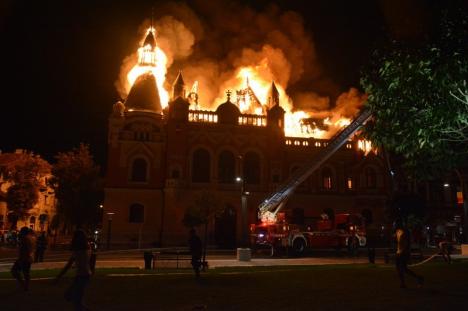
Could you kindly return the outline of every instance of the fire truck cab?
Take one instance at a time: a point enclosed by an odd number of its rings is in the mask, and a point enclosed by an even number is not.
[[[288,224],[283,220],[273,224],[267,224],[251,225],[251,243],[253,248],[258,249],[269,249],[272,256],[283,249],[295,255],[302,255],[307,249],[319,249],[332,248],[339,249],[346,248],[350,253],[354,253],[358,248],[366,245],[366,236],[364,219],[360,215],[354,214],[337,214],[333,219],[329,219],[326,215],[322,215],[321,219],[311,224],[301,225]]]

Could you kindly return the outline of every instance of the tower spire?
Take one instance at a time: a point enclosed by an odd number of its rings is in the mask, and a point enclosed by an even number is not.
[[[271,108],[277,105],[279,105],[279,93],[273,80],[270,89],[268,93],[268,104],[269,108]]]
[[[185,87],[185,83],[183,79],[182,72],[180,69],[176,79],[173,84],[173,100],[179,97],[184,98],[185,98],[185,94],[186,90]]]

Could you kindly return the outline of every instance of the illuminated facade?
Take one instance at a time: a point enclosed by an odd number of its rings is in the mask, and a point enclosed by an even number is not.
[[[39,177],[41,186],[38,195],[38,200],[34,207],[28,211],[29,214],[26,218],[17,220],[17,228],[19,229],[25,226],[37,231],[48,231],[49,229],[50,222],[56,213],[56,200],[54,190],[47,185],[47,179],[51,177],[50,172]],[[12,227],[8,217],[9,211],[7,207],[6,196],[8,189],[11,185],[11,183],[5,180],[3,175],[5,167],[20,159],[26,151],[19,149],[12,153],[0,153],[0,230],[8,230]]]
[[[174,83],[168,106],[162,107],[154,74],[146,73],[138,77],[133,85],[125,102],[117,102],[109,119],[108,146],[108,162],[104,209],[104,234],[108,233],[111,224],[111,243],[120,243],[128,245],[185,245],[189,232],[182,224],[185,209],[191,205],[200,191],[208,191],[220,199],[226,208],[224,214],[209,223],[210,244],[232,248],[241,237],[241,186],[235,179],[240,176],[248,194],[248,223],[257,222],[257,208],[260,202],[293,172],[328,143],[326,139],[284,137],[284,114],[276,88],[273,82],[269,92],[269,107],[263,115],[241,113],[237,105],[231,102],[231,92],[227,91],[226,100],[214,111],[192,110],[181,72]],[[335,213],[342,212],[360,213],[370,211],[375,222],[382,222],[384,206],[388,196],[389,182],[381,157],[372,152],[367,154],[359,148],[357,139],[348,142],[305,182],[296,191],[285,207],[287,217],[317,218],[325,209],[332,209]]]

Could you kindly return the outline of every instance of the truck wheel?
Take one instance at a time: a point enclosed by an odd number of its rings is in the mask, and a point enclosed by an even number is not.
[[[298,256],[303,254],[305,250],[306,246],[305,242],[302,238],[298,238],[293,241],[293,243],[292,250],[294,254],[294,255]]]
[[[353,237],[349,239],[348,244],[348,250],[349,254],[354,256],[358,254],[357,253],[359,246],[359,240],[355,237]]]

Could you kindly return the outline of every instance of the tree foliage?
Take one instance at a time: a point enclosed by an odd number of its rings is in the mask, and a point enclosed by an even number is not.
[[[395,154],[403,156],[407,168],[417,177],[422,178],[435,176],[441,172],[456,167],[468,159],[468,86],[466,81],[468,76],[468,21],[466,16],[455,16],[445,13],[435,35],[421,45],[413,46],[404,42],[392,42],[385,48],[375,51],[371,65],[365,70],[361,79],[361,84],[368,95],[367,106],[373,112],[373,120],[367,124],[365,130],[367,137],[377,145]]]
[[[50,183],[55,190],[58,202],[57,211],[60,219],[69,225],[80,226],[96,224],[97,211],[101,198],[101,180],[99,176],[100,167],[95,164],[88,145],[80,144],[80,146],[68,152],[60,153],[55,157],[57,161],[53,166],[52,170],[53,176]]]
[[[38,201],[40,188],[45,186],[43,178],[50,173],[50,167],[49,163],[38,156],[31,153],[22,153],[20,154],[15,154],[15,159],[5,166],[4,171],[5,178],[11,185],[7,190],[6,196],[7,206],[10,214],[16,216],[11,218],[17,220],[12,222],[12,225],[15,226],[18,219],[23,219],[29,215],[29,211],[33,208]]]

